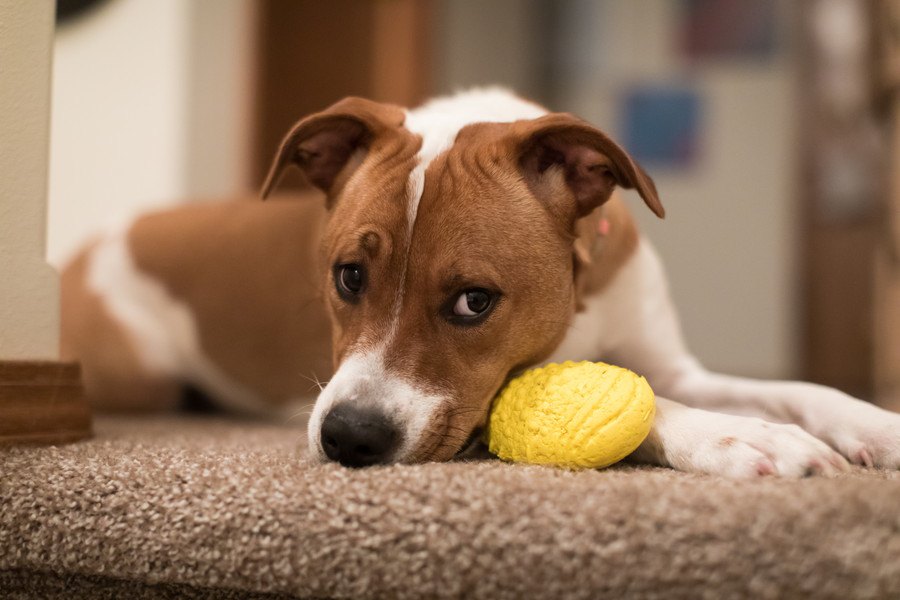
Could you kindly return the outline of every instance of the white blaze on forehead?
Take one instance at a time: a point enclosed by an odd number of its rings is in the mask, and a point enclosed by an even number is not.
[[[509,122],[543,116],[547,111],[540,106],[524,100],[501,88],[480,88],[433,100],[416,109],[407,111],[404,127],[422,138],[422,145],[417,155],[417,163],[410,175],[408,186],[408,225],[410,233],[415,223],[418,206],[424,190],[425,170],[434,159],[452,146],[460,130],[467,125],[482,122]]]

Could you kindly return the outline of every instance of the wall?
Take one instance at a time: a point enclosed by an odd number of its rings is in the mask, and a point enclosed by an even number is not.
[[[49,193],[48,256],[58,266],[91,234],[108,221],[120,219],[159,204],[196,196],[231,194],[246,187],[251,78],[253,12],[251,0],[110,0],[94,11],[58,30],[54,53],[52,133]]]
[[[542,71],[547,55],[548,22],[544,18],[547,13],[542,6],[543,0],[435,0],[435,20],[434,35],[436,48],[434,54],[436,88],[441,93],[447,93],[475,85],[500,83],[530,98],[544,100]]]
[[[27,359],[54,360],[58,358],[58,277],[44,260],[45,240],[47,153],[49,127],[51,48],[54,7],[50,2],[22,2],[18,0],[0,0],[0,283],[0,360]]]

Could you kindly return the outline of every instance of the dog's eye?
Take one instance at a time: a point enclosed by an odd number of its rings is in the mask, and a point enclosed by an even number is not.
[[[340,296],[347,301],[354,301],[362,292],[365,286],[365,270],[360,264],[341,264],[334,267],[334,279],[336,288]]]
[[[494,301],[494,295],[486,289],[470,289],[463,292],[459,295],[454,304],[452,310],[452,315],[460,320],[470,321],[486,315],[493,305]]]

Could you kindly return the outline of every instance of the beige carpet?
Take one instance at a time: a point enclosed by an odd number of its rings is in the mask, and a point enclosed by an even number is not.
[[[148,419],[99,419],[95,440],[57,448],[0,449],[0,597],[80,598],[277,598],[288,596],[319,598],[698,598],[751,597],[900,598],[900,474],[860,471],[835,479],[731,481],[652,468],[619,467],[608,471],[575,473],[489,461],[349,470],[336,466],[304,465],[301,429],[206,418],[169,417]]]

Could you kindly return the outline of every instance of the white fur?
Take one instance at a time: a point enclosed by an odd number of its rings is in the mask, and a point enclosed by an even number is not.
[[[802,382],[762,381],[711,373],[699,366],[686,370],[672,384],[667,392],[672,398],[691,406],[696,406],[723,413],[757,416],[772,422],[797,424],[812,436],[826,443],[854,463],[896,469],[900,468],[900,414],[889,412],[828,387]]]
[[[325,417],[336,404],[346,402],[376,408],[383,414],[390,417],[399,428],[404,441],[390,459],[394,462],[405,462],[413,452],[436,410],[446,399],[417,389],[408,381],[389,372],[384,365],[384,347],[370,351],[354,353],[346,357],[317,400],[309,421],[308,434],[310,453],[313,459],[319,461],[326,460],[321,443],[321,429]]]
[[[800,477],[811,474],[832,475],[848,470],[848,463],[825,443],[793,424],[776,424],[759,418],[735,416],[691,408],[657,396],[657,413],[651,435],[634,456],[642,461],[668,465],[681,470],[721,475],[734,478],[750,478],[765,475]]]
[[[110,231],[92,252],[86,283],[99,297],[108,311],[128,332],[142,367],[148,374],[189,381],[203,388],[230,408],[244,412],[261,412],[265,407],[253,392],[228,377],[205,356],[200,347],[196,323],[189,306],[173,297],[163,285],[155,279],[139,271],[132,258],[127,239],[128,226],[117,226]]]
[[[627,364],[659,385],[684,370],[696,364],[696,360],[688,353],[658,255],[650,242],[642,237],[636,251],[621,268],[607,288],[600,293],[585,299],[585,311],[577,313],[562,343],[554,353],[549,362],[559,362],[563,360],[604,359],[620,364]],[[635,346],[633,341],[652,334],[652,343]]]

